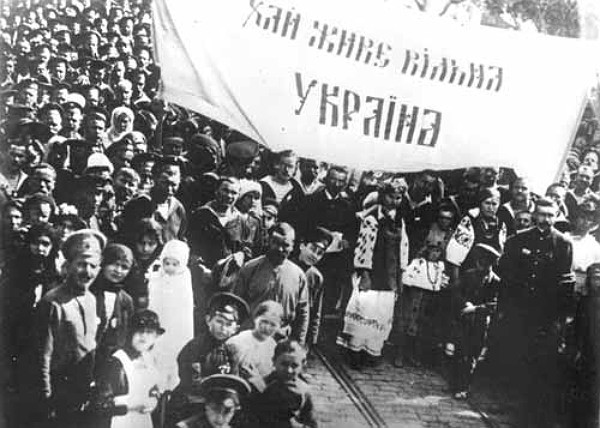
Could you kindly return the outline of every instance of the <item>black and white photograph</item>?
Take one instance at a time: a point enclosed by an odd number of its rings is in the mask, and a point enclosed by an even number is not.
[[[600,428],[600,0],[0,0],[0,428]]]

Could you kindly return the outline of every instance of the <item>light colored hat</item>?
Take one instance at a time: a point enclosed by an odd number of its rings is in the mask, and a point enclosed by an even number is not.
[[[66,97],[64,104],[73,103],[79,106],[82,110],[85,108],[86,102],[85,98],[83,95],[76,93],[69,93]]]
[[[257,181],[245,179],[241,179],[240,182],[240,192],[239,196],[240,198],[244,196],[246,194],[252,192],[257,192],[261,197],[262,195],[262,187]]]
[[[87,162],[86,171],[92,168],[101,168],[108,169],[109,173],[112,174],[114,170],[113,165],[106,155],[99,153],[92,153],[88,158]]]
[[[169,240],[164,246],[161,255],[161,260],[164,260],[166,258],[172,258],[179,261],[180,266],[184,267],[188,264],[190,250],[188,245],[184,242],[179,240]]]
[[[89,255],[96,255],[101,256],[107,242],[107,239],[103,233],[90,229],[81,229],[70,234],[63,244],[62,249],[66,259],[69,260],[73,260],[76,256]]]

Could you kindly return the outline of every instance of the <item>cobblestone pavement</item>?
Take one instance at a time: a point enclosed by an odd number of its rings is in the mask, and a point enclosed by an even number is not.
[[[319,359],[310,362],[308,372],[312,377],[320,422],[326,427],[378,426],[415,428],[446,427],[499,427],[503,428],[516,427],[514,420],[518,400],[504,387],[484,376],[475,383],[471,398],[468,402],[454,400],[446,390],[446,382],[438,371],[424,368],[397,368],[392,365],[389,358],[385,357],[380,365],[359,370],[354,370],[348,366],[333,341],[335,326],[328,320],[319,348],[333,367],[345,373],[366,399],[381,419],[379,423],[370,422],[354,405],[350,395],[343,389]]]

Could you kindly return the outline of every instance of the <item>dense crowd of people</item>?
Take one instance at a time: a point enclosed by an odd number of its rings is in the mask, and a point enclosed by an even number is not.
[[[385,352],[397,367],[443,364],[454,399],[467,399],[477,366],[486,361],[510,376],[527,392],[520,426],[595,426],[595,298],[600,284],[599,174],[600,146],[591,127],[581,126],[559,182],[550,183],[545,194],[535,194],[527,177],[497,167],[475,167],[458,171],[402,173],[361,172],[299,156],[290,150],[274,153],[223,124],[160,99],[161,70],[153,61],[150,0],[96,2],[73,0],[3,2],[0,17],[0,111],[0,289],[4,414],[9,427],[267,427],[318,426],[305,365],[319,340],[335,340],[353,370],[379,364]],[[340,328],[333,338],[320,330],[325,318]]]

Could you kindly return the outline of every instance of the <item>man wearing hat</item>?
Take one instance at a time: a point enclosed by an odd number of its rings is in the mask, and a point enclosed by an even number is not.
[[[341,307],[349,296],[348,290],[352,268],[352,250],[357,237],[359,224],[356,217],[357,208],[355,203],[346,192],[346,188],[348,180],[348,172],[345,168],[331,165],[324,180],[325,187],[308,196],[303,203],[303,215],[304,225],[300,229],[302,234],[306,230],[313,230],[317,227],[323,227],[336,234],[336,242],[323,258],[320,269],[324,276],[326,283],[325,287],[327,295],[325,302],[325,312],[332,312],[336,306]]]
[[[80,411],[87,398],[92,377],[96,344],[97,321],[96,316],[96,301],[89,289],[99,272],[102,252],[106,244],[106,238],[100,233],[86,228],[71,234],[63,244],[63,252],[66,259],[65,265],[66,277],[63,284],[44,295],[37,309],[37,320],[38,346],[35,372],[39,382],[40,404],[48,416],[56,418],[57,427],[74,427],[81,426]]]
[[[499,306],[505,314],[506,321],[512,328],[509,332],[511,336],[511,353],[517,358],[526,356],[527,363],[522,378],[525,382],[527,397],[523,412],[522,426],[535,427],[549,427],[556,423],[557,394],[559,374],[558,369],[558,352],[561,334],[572,305],[573,273],[572,269],[573,253],[573,246],[569,239],[553,227],[558,210],[556,203],[551,199],[542,198],[537,200],[534,215],[536,227],[521,232],[508,239],[500,264],[500,273],[505,283]]]
[[[226,145],[225,152],[226,153],[223,174],[233,176],[239,178],[251,178],[252,174],[252,163],[259,155],[260,149],[259,145],[254,141],[246,139],[231,142]]]
[[[316,266],[321,261],[333,239],[332,233],[328,230],[321,227],[316,228],[307,232],[300,242],[299,247],[299,251],[292,259],[304,272],[306,276],[309,293],[310,314],[309,327],[307,337],[307,346],[311,346],[316,345],[318,339],[321,322],[324,290],[323,283],[324,279],[322,274]]]
[[[288,259],[294,249],[295,231],[288,223],[279,223],[270,231],[268,247],[266,254],[253,259],[246,263],[240,270],[237,282],[235,286],[235,293],[248,302],[252,311],[261,303],[266,300],[274,300],[284,306],[284,315],[282,319],[282,329],[289,337],[305,345],[309,322],[309,291],[306,276],[300,267]]]
[[[209,301],[207,314],[205,320],[207,327],[183,347],[177,359],[180,382],[173,392],[172,399],[167,410],[168,418],[175,422],[192,416],[194,408],[192,396],[202,380],[208,376],[215,374],[230,374],[233,366],[232,356],[225,345],[226,340],[237,333],[241,324],[249,317],[249,308],[245,301],[234,294],[225,292],[215,294]]]

